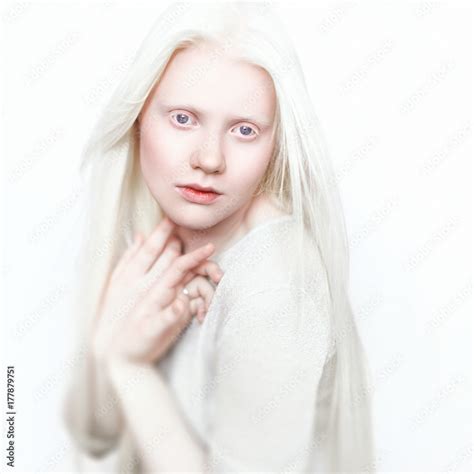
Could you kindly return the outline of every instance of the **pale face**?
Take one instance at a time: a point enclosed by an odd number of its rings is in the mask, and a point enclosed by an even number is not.
[[[169,64],[159,83],[148,97],[140,118],[140,162],[143,176],[151,192],[166,215],[180,226],[190,229],[210,228],[227,219],[231,219],[251,205],[252,197],[264,175],[272,155],[274,143],[272,135],[276,104],[275,92],[268,73],[261,68],[225,56],[215,57],[211,46],[202,45],[198,48],[187,49],[176,54]],[[179,193],[180,186],[192,183],[213,188],[221,193],[213,202],[203,203],[192,202]]]

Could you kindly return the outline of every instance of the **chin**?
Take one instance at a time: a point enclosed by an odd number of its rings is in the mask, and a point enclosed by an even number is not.
[[[182,207],[171,212],[165,212],[174,223],[181,227],[193,230],[201,230],[210,228],[217,224],[220,221],[218,213],[214,210],[209,209],[209,207],[202,206],[202,210],[199,205],[190,205],[183,209]]]

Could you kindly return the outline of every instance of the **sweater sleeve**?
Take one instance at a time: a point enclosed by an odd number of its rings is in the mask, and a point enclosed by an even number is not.
[[[330,325],[328,299],[328,294],[311,295],[290,286],[267,289],[247,296],[231,309],[218,338],[215,359],[215,376],[210,405],[210,430],[208,468],[211,472],[285,471],[304,467],[307,462],[314,432],[314,422],[316,414],[316,394],[330,346]]]

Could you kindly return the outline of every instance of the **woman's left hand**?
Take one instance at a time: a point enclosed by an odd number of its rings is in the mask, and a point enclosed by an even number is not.
[[[203,322],[212,300],[214,294],[215,288],[205,276],[197,275],[192,278],[185,286],[189,300],[190,316],[195,316],[201,324]]]

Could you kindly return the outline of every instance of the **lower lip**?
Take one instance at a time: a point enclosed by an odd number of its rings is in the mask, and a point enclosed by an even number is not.
[[[185,199],[191,202],[201,204],[209,204],[216,200],[220,195],[220,194],[214,192],[202,191],[197,190],[193,188],[187,187],[178,187],[177,185],[176,189]]]

